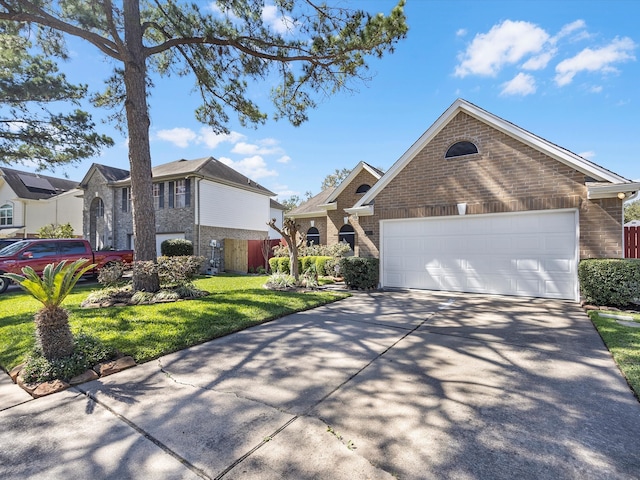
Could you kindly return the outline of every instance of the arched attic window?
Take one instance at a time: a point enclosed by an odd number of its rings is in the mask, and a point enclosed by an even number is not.
[[[356,194],[363,194],[367,192],[371,187],[371,186],[367,184],[363,184],[359,186],[356,191]]]
[[[474,143],[467,141],[460,141],[450,146],[445,155],[445,158],[450,158],[479,153],[478,152],[478,149]]]

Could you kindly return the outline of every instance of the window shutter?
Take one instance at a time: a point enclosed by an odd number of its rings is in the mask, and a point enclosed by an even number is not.
[[[190,179],[186,178],[188,179],[185,179],[185,207],[189,207],[190,206],[191,192],[190,184]]]
[[[169,194],[169,203],[168,208],[174,208],[174,199],[175,189],[174,182],[168,182]]]
[[[122,197],[121,208],[123,212],[127,212],[128,210],[128,189],[126,188],[122,188]]]
[[[164,208],[164,183],[160,183],[159,188],[159,207],[160,209]]]

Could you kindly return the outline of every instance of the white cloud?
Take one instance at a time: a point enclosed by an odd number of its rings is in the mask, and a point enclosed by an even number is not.
[[[258,155],[253,155],[255,156],[248,157],[239,161],[234,161],[226,157],[222,157],[218,159],[220,161],[253,180],[256,180],[261,178],[277,176],[279,174],[274,170],[270,170],[262,157]]]
[[[159,130],[157,133],[158,138],[162,140],[167,141],[181,148],[187,148],[191,142],[197,138],[197,134],[188,128],[181,128],[179,127],[168,130]]]
[[[562,61],[556,67],[556,72],[555,81],[558,86],[564,86],[570,84],[578,73],[585,71],[589,72],[612,73],[617,71],[613,64],[636,59],[633,53],[637,45],[628,37],[614,39],[610,44],[598,49],[586,48],[573,57]]]
[[[198,143],[204,143],[208,148],[214,149],[222,143],[229,143],[234,144],[246,138],[243,134],[233,131],[227,134],[217,134],[212,131],[206,127],[201,127],[198,138]]]
[[[586,23],[580,19],[563,26],[558,34],[554,38],[553,40],[556,41],[559,39],[566,37],[578,30],[584,30],[586,27]],[[581,36],[580,38],[585,38]]]
[[[550,37],[548,33],[539,27],[529,22],[507,20],[502,23],[494,26],[488,33],[477,34],[465,52],[459,55],[460,62],[455,71],[455,76],[464,77],[471,74],[494,76],[501,70],[504,65],[514,64],[522,60],[525,56],[542,52]]]
[[[456,36],[461,37],[466,35],[467,34],[467,30],[462,28],[456,31]]]
[[[596,157],[596,153],[593,151],[586,151],[578,154],[580,156],[587,159],[592,160]]]
[[[523,64],[522,68],[526,70],[541,70],[547,67],[548,64],[557,52],[557,48],[551,48],[544,52],[539,55],[532,57]]]
[[[287,155],[283,155],[283,156],[276,160],[279,163],[286,164],[290,162],[292,158]]]
[[[295,23],[291,17],[279,13],[277,7],[273,5],[264,5],[262,12],[262,20],[269,25],[278,33],[282,35],[293,32]]]
[[[589,92],[594,93],[600,93],[603,91],[603,87],[600,85],[594,85],[589,88]]]
[[[532,94],[536,92],[536,86],[534,76],[520,72],[511,80],[502,84],[503,89],[502,90],[501,95],[519,95],[524,96]]]
[[[276,141],[272,139],[267,139],[257,142],[260,144],[252,144],[244,142],[239,142],[235,144],[231,152],[242,155],[271,155],[283,153],[282,149],[278,146]]]

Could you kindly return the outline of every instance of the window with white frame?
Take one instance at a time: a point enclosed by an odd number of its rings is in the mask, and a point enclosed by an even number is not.
[[[12,203],[8,202],[0,206],[0,224],[5,226],[9,225],[13,225],[13,208],[14,208]]]
[[[185,180],[177,180],[175,183],[175,187],[174,204],[175,208],[182,208],[186,206],[186,184]]]
[[[153,194],[154,206],[155,210],[164,208],[164,183],[154,183],[152,187],[153,189]]]

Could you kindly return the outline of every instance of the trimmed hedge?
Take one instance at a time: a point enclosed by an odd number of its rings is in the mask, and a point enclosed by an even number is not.
[[[310,269],[316,268],[315,269],[318,275],[323,276],[331,274],[326,272],[325,266],[327,261],[334,257],[320,256],[307,256],[298,258],[299,266],[299,273],[303,273]],[[276,272],[288,274],[290,273],[290,264],[289,257],[272,257],[269,261],[270,268],[272,272]]]
[[[621,307],[627,306],[640,298],[640,260],[636,259],[585,259],[580,262],[578,268],[578,274],[582,296],[586,302],[597,305]]]
[[[175,238],[177,239],[170,239],[164,240],[161,244],[161,255],[166,257],[185,256],[192,256],[194,251],[193,245],[191,241],[184,239]]]
[[[375,258],[351,257],[341,259],[340,264],[341,272],[346,285],[350,288],[357,289],[368,289],[377,288],[379,281],[379,260]]]

